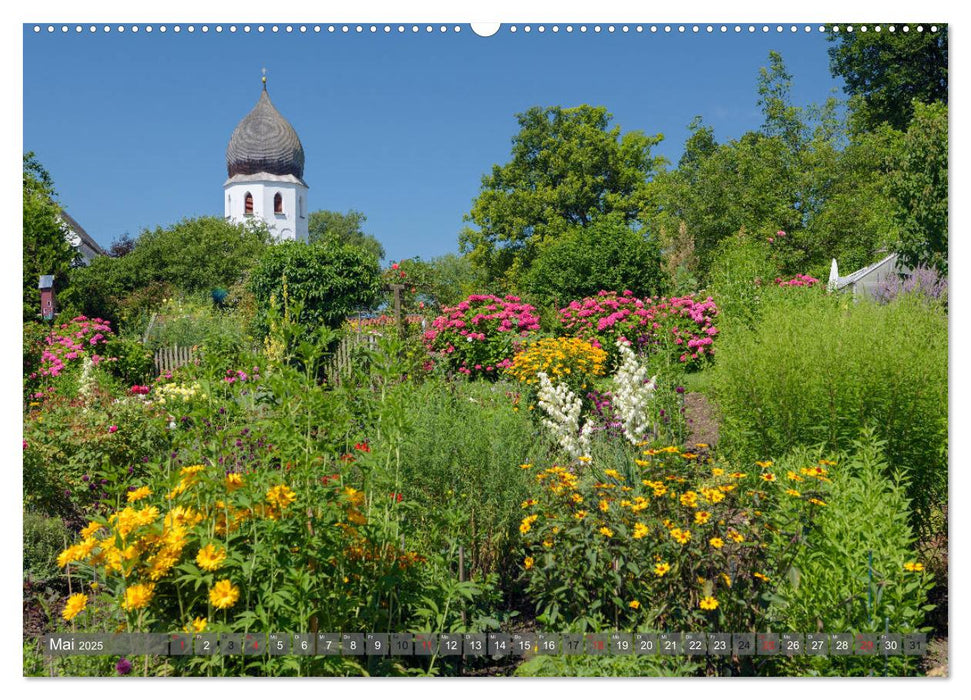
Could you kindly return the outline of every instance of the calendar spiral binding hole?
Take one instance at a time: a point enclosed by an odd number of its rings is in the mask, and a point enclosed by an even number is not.
[[[731,25],[645,25],[641,24],[603,25],[570,24],[566,25],[525,25],[511,24],[499,28],[511,34],[553,33],[578,34],[652,33],[705,34],[723,33],[788,33],[792,34],[817,32],[852,33],[912,31],[937,33],[940,29],[937,25],[827,25]],[[324,32],[334,34],[456,34],[464,31],[462,25],[429,24],[393,25],[386,24],[294,25],[221,25],[179,25],[92,25],[73,25],[74,33],[109,34],[168,32],[196,34],[223,33],[254,33],[320,34]],[[69,34],[73,27],[66,25],[33,25],[33,33],[56,33]],[[479,34],[473,26],[472,33],[482,36],[490,34]]]

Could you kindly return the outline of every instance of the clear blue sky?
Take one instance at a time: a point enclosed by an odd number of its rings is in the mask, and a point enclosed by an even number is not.
[[[359,210],[368,215],[366,230],[380,238],[391,259],[432,256],[457,250],[457,236],[484,174],[495,163],[506,162],[517,126],[514,115],[534,105],[605,105],[624,131],[637,129],[666,137],[655,152],[677,163],[691,118],[701,114],[722,142],[761,125],[755,82],[770,50],[780,51],[792,76],[796,104],[820,103],[842,87],[828,72],[827,42],[820,32],[735,34],[593,33],[501,33],[489,38],[475,36],[466,24],[460,33],[407,34],[250,33],[116,33],[34,33],[30,24],[24,28],[24,150],[33,150],[52,175],[63,206],[103,246],[121,235],[199,215],[222,215],[225,149],[232,130],[259,98],[261,66],[268,69],[270,95],[278,109],[294,125],[305,147],[310,209]]]

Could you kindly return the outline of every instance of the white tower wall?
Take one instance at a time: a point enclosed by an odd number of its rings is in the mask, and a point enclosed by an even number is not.
[[[224,214],[226,219],[236,223],[243,223],[256,219],[264,220],[275,240],[309,240],[307,202],[308,186],[291,176],[276,176],[262,173],[256,175],[232,177],[224,186]],[[247,194],[251,194],[253,201],[253,214],[246,214],[245,203]],[[273,201],[278,193],[282,199],[282,212],[276,213]]]

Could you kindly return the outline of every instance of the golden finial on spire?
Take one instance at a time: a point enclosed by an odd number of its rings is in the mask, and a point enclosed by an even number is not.
[[[267,84],[267,79],[266,75],[267,71],[265,67],[263,67],[262,70],[262,83],[265,90],[266,82]]]

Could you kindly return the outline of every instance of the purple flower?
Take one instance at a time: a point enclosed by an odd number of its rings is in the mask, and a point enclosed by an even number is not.
[[[90,478],[89,475],[86,474],[82,476],[82,481],[87,482],[88,482]]]
[[[128,675],[132,670],[132,665],[130,661],[123,657],[116,663],[115,669],[119,675]]]
[[[676,392],[679,394],[684,394],[685,392],[685,390],[683,386],[677,386],[676,388]]]

